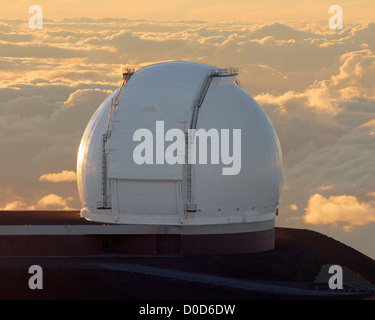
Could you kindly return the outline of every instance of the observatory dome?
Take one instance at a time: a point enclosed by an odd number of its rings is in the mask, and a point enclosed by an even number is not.
[[[182,234],[229,233],[243,233],[273,230],[282,183],[282,154],[277,136],[269,118],[253,98],[238,85],[238,71],[232,68],[220,69],[210,65],[190,62],[166,62],[148,66],[136,71],[124,69],[124,84],[103,101],[90,120],[84,132],[78,152],[77,169],[78,188],[82,204],[81,216],[90,220],[108,223],[136,225],[140,233],[177,233]]]

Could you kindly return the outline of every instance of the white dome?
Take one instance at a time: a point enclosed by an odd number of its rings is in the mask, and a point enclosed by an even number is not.
[[[237,85],[237,73],[232,70],[220,69],[209,65],[187,62],[168,62],[149,66],[136,71],[127,82],[122,92],[119,88],[103,102],[92,117],[83,135],[79,151],[77,165],[78,186],[83,208],[80,215],[90,220],[108,223],[177,226],[267,223],[267,228],[273,227],[282,184],[282,157],[278,138],[266,114],[251,96]],[[189,129],[195,129],[198,145],[186,144]],[[199,128],[203,134],[214,134],[204,148],[204,140],[198,133]],[[190,150],[196,150],[196,164],[192,164]],[[203,157],[204,149],[208,155],[206,164]],[[112,106],[115,98],[119,98],[118,105]]]

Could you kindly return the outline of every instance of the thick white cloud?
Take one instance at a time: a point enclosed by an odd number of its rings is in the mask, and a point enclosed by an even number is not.
[[[71,209],[68,205],[69,200],[71,200],[71,198],[65,199],[58,195],[54,194],[48,194],[40,199],[37,203],[35,207],[35,208],[40,209],[46,209],[53,210],[60,209],[67,210]]]
[[[44,174],[39,177],[39,181],[53,182],[57,183],[64,182],[75,182],[77,178],[77,176],[75,172],[73,171],[63,170],[63,171],[56,173],[48,173]]]
[[[318,193],[316,193],[309,198],[303,219],[306,224],[328,224],[335,228],[337,227],[340,222],[344,224],[343,228],[347,231],[351,230],[353,226],[361,226],[375,221],[375,201],[365,202],[361,202],[354,196],[349,195],[331,196],[327,198]]]

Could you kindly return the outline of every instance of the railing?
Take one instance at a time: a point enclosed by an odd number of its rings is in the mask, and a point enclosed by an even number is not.
[[[199,109],[202,105],[209,88],[214,77],[224,77],[237,75],[239,72],[238,68],[229,67],[231,68],[218,69],[217,68],[210,70],[203,81],[201,88],[197,96],[194,100],[193,107],[190,129],[196,129],[198,118]],[[186,212],[196,212],[197,209],[197,205],[193,203],[192,182],[192,167],[190,159],[191,153],[191,146],[194,142],[194,138],[187,134],[187,143],[186,141],[187,149],[185,154],[186,174],[187,184],[186,189],[187,195],[187,199]]]
[[[111,202],[107,199],[109,199],[107,181],[108,183],[107,170],[107,162],[106,143],[111,136],[110,123],[110,118],[113,111],[117,109],[123,90],[126,84],[133,74],[134,74],[135,70],[134,68],[123,68],[122,70],[123,78],[123,82],[114,100],[112,97],[111,107],[108,116],[106,131],[102,136],[102,157],[101,180],[101,186],[102,202],[97,202],[97,209],[111,209]]]

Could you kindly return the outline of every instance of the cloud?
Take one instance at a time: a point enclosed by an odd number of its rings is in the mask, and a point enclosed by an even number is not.
[[[340,222],[345,224],[343,228],[345,231],[349,231],[355,226],[362,226],[375,221],[375,201],[365,202],[361,202],[354,196],[349,195],[331,196],[328,199],[320,194],[316,193],[309,198],[303,219],[305,223],[319,225],[324,224],[328,224],[335,228]]]
[[[9,202],[4,205],[5,206],[0,207],[0,210],[28,210],[29,208],[29,207],[24,201],[20,200],[14,200],[16,201]]]
[[[28,206],[22,197],[18,195],[14,192],[13,188],[9,186],[5,187],[0,187],[0,210],[26,210]]]
[[[341,63],[338,74],[333,75],[328,79],[316,81],[307,88],[301,92],[287,91],[280,95],[273,95],[266,92],[256,96],[256,100],[265,104],[277,104],[282,112],[294,111],[296,109],[289,107],[292,101],[298,101],[300,104],[299,110],[304,109],[311,108],[314,113],[321,112],[336,115],[343,111],[342,103],[346,101],[352,101],[352,99],[360,98],[375,99],[375,89],[372,82],[375,78],[375,55],[369,50],[363,50],[343,54],[339,60]]]
[[[333,186],[331,185],[327,186],[321,186],[317,189],[323,191],[334,189],[333,188]]]
[[[298,211],[298,207],[297,204],[293,203],[293,204],[288,205],[288,208],[293,211]]]
[[[78,89],[69,95],[69,97],[64,103],[64,107],[73,107],[81,103],[83,103],[89,101],[91,102],[93,97],[94,93],[102,93],[103,90],[97,89]],[[111,93],[109,89],[106,93],[107,95]]]
[[[55,209],[59,209],[64,208],[62,209],[66,209],[70,208],[67,205],[67,200],[55,194],[48,194],[40,199],[37,203],[35,207],[37,208],[44,209],[51,209],[49,210]]]
[[[0,32],[5,32],[3,31],[9,32],[11,31],[11,27],[6,23],[0,21]]]
[[[65,182],[75,182],[76,180],[76,172],[67,170],[64,170],[58,173],[50,173],[44,174],[39,177],[39,181],[56,182],[54,183]]]
[[[67,210],[76,209],[69,204],[74,203],[74,197],[70,196],[62,196],[52,193],[50,193],[40,198],[40,194],[38,192],[29,194],[24,197],[14,192],[12,188],[7,187],[5,188],[0,188],[0,210]]]
[[[17,204],[23,209],[36,204],[41,195],[50,192],[63,195],[64,198],[71,196],[75,199],[69,206],[80,208],[78,191],[69,184],[63,183],[57,183],[52,187],[40,182],[51,181],[73,180],[73,176],[70,172],[74,172],[76,164],[76,158],[80,140],[86,125],[99,104],[107,97],[110,90],[97,88],[72,88],[52,85],[48,87],[33,87],[27,86],[21,89],[3,88],[0,97],[0,146],[2,150],[2,157],[0,157],[0,165],[8,170],[0,170],[0,178],[2,186],[11,186],[21,198],[12,200],[4,198],[5,202],[0,204],[1,208],[14,202],[12,208]],[[26,206],[19,202],[14,201],[22,199]],[[61,168],[65,168],[65,172],[61,172]]]
[[[343,54],[340,60],[342,62],[339,74],[331,77],[331,87],[339,91],[342,98],[348,99],[359,96],[369,98],[375,98],[375,89],[372,83],[375,76],[375,55],[372,50],[366,49],[367,50],[354,51]]]

